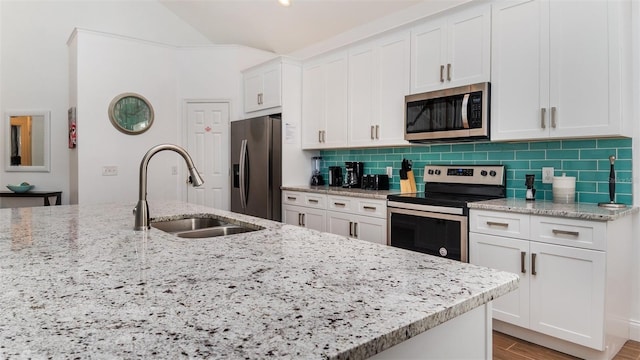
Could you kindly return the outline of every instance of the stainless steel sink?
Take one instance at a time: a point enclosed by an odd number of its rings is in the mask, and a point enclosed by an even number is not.
[[[256,228],[229,223],[222,220],[204,216],[190,216],[185,218],[166,220],[155,220],[151,221],[150,226],[159,230],[170,233],[182,238],[205,238],[222,236],[250,232],[262,229],[256,226]]]

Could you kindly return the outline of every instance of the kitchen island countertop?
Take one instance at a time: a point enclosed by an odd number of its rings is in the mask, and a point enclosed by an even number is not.
[[[264,227],[264,230],[210,239],[183,239],[156,229],[140,232],[133,231],[132,205],[91,205],[0,209],[0,276],[2,280],[0,323],[0,358],[83,358],[93,356],[108,358],[278,358],[357,359],[366,358],[469,311],[517,288],[517,275],[367,242],[199,206],[176,202],[150,203],[151,217],[170,218],[185,214],[206,214]]]

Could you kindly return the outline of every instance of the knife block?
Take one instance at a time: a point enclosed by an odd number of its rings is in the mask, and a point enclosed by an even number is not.
[[[408,171],[407,172],[407,179],[401,179],[400,182],[400,189],[402,193],[413,193],[417,192],[415,180],[415,178],[412,170]]]

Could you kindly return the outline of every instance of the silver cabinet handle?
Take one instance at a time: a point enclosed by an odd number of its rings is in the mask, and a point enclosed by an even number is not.
[[[298,198],[292,196],[288,196],[287,199],[293,201],[294,201]]]
[[[349,236],[353,236],[353,222],[349,222]]]
[[[450,81],[451,81],[451,65],[449,62],[447,65],[447,80]]]
[[[444,82],[444,65],[441,65],[440,68],[440,81],[443,82]]]
[[[317,204],[319,201],[315,199],[308,199],[309,204],[310,203]]]
[[[551,107],[551,126],[552,128],[556,128],[556,111],[557,111],[556,107]]]
[[[546,128],[546,108],[541,108],[541,128],[544,129]]]
[[[377,208],[376,207],[368,206],[363,206],[363,209],[366,210],[375,211]]]
[[[527,252],[523,252],[525,251],[521,252],[521,271],[523,274],[526,273],[525,263],[526,253]]]
[[[370,130],[370,139],[373,140],[374,140],[374,127],[375,126],[371,125]]]
[[[358,224],[356,223],[354,223],[354,235],[352,235],[356,238],[358,238]]]
[[[305,220],[305,215],[304,213],[300,215],[302,215],[302,221],[301,225],[304,227],[306,227]]]
[[[379,139],[379,127],[381,126],[377,125],[375,127],[375,138],[378,139]]]
[[[247,174],[248,169],[247,167],[248,145],[248,140],[243,139],[241,143],[240,156],[239,174],[239,178],[240,186],[239,184],[241,208],[245,209],[247,208],[248,186],[247,182],[249,174]]]
[[[322,131],[320,129],[318,132],[318,142],[320,143],[322,142],[322,138],[321,135]]]
[[[326,131],[324,130],[322,130],[322,143],[325,143],[326,141]]]
[[[579,236],[579,232],[575,231],[570,231],[554,229],[553,228],[552,233],[555,235],[566,235],[578,237]]]
[[[302,213],[298,213],[298,225],[301,226],[302,226]]]
[[[535,267],[535,263],[537,254],[533,253],[531,255],[531,269],[532,267],[531,274],[533,275],[537,275],[537,273]]]
[[[509,224],[507,223],[495,222],[491,221],[488,221],[485,223],[489,226],[496,226],[501,227],[508,228]]]
[[[345,207],[346,205],[347,204],[343,203],[334,202],[334,206],[339,207]]]

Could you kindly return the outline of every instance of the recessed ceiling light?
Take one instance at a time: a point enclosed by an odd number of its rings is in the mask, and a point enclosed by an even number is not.
[[[290,6],[291,2],[290,0],[278,0],[279,3],[284,6]]]

